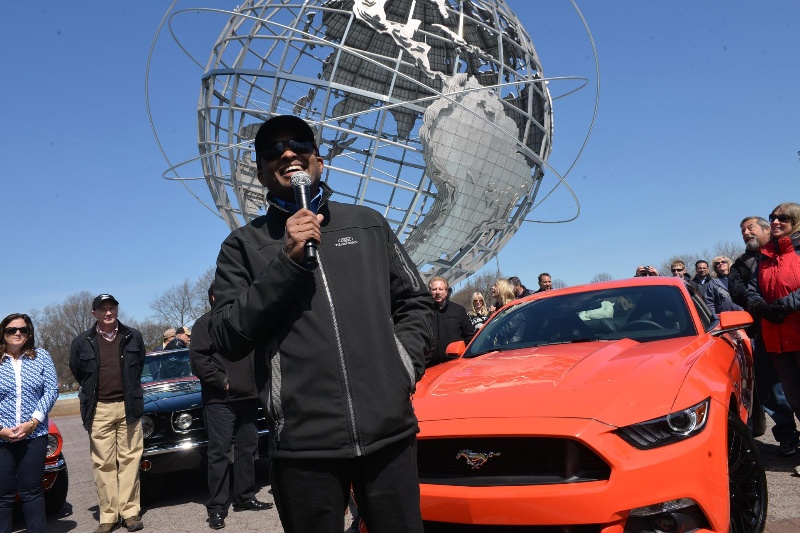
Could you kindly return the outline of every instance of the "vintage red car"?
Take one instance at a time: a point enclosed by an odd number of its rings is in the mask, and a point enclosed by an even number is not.
[[[58,512],[63,506],[66,501],[69,483],[67,465],[62,452],[63,442],[60,432],[53,421],[49,420],[48,431],[48,442],[43,483],[46,513],[51,514]]]
[[[488,322],[465,349],[464,343],[452,343],[447,350],[459,359],[428,369],[413,398],[419,422],[418,455],[422,513],[426,532],[553,531],[613,533],[652,532],[761,532],[766,522],[767,494],[765,473],[747,425],[753,391],[752,352],[743,328],[753,321],[747,312],[722,312],[717,320],[694,291],[677,278],[643,277],[543,292],[507,305]]]

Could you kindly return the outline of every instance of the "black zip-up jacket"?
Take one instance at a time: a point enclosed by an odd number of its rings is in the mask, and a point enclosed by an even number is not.
[[[268,195],[269,206],[267,214],[232,232],[222,245],[217,264],[211,324],[212,342],[226,358],[242,358],[254,349],[256,358],[263,358],[268,374],[271,455],[289,458],[351,458],[366,455],[415,434],[418,429],[410,397],[424,370],[424,360],[430,345],[431,298],[414,265],[386,221],[377,211],[364,207],[327,201],[332,191],[323,183],[323,196],[319,212],[324,215],[318,268],[308,269],[293,262],[283,249],[286,219],[291,216]]]
[[[210,325],[211,311],[197,319],[194,325],[190,345],[190,361],[193,372],[201,381],[201,393],[204,404],[213,403],[225,403],[231,401],[256,399],[258,395],[255,379],[254,359],[252,355],[234,361],[224,358],[216,349],[211,341],[209,329]]]
[[[474,326],[468,316],[464,307],[447,299],[441,307],[434,306],[432,322],[433,334],[433,347],[426,365],[430,367],[452,359],[446,355],[447,345],[458,340],[463,340],[467,345],[475,334]]]
[[[77,336],[73,341],[70,348],[70,369],[79,386],[80,413],[85,429],[90,432],[95,412],[99,385],[98,381],[99,349],[96,339],[97,331],[97,322],[91,328]],[[123,397],[126,414],[126,421],[129,425],[142,417],[144,408],[141,378],[146,350],[141,333],[118,322],[118,334],[120,338],[120,362],[122,373]]]

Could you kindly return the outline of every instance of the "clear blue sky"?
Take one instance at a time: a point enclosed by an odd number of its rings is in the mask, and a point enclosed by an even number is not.
[[[601,271],[618,278],[630,276],[637,264],[657,264],[673,254],[700,252],[720,241],[739,241],[738,222],[747,214],[765,215],[781,201],[800,201],[800,4],[796,0],[705,2],[644,2],[640,0],[582,0],[579,4],[595,38],[600,61],[600,107],[596,125],[582,158],[567,178],[581,202],[580,218],[567,224],[526,224],[498,256],[501,270],[534,287],[537,273],[547,271],[571,285],[585,282]],[[187,278],[193,280],[213,264],[228,228],[177,183],[160,178],[167,166],[152,135],[145,108],[145,71],[149,48],[168,2],[47,1],[5,3],[0,27],[4,40],[3,120],[0,124],[4,285],[0,315],[40,308],[83,290],[114,293],[126,314],[146,319],[150,300]],[[546,76],[585,76],[592,82],[580,94],[556,101],[554,149],[550,162],[560,172],[567,171],[581,144],[591,117],[595,81],[593,53],[578,17],[567,0],[508,0],[536,44]],[[158,132],[173,163],[196,155],[194,116],[199,86],[197,70],[166,41],[156,51],[151,90]],[[573,217],[574,206],[565,190],[560,189],[530,217],[550,220]],[[212,17],[195,31],[214,41],[223,20]],[[563,82],[550,85],[555,95],[570,87]],[[184,95],[184,107],[172,105],[177,96]],[[203,6],[202,2],[181,2],[182,7]]]

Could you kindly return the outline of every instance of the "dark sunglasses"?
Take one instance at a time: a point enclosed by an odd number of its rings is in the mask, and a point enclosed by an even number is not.
[[[5,335],[14,335],[18,332],[22,333],[22,334],[26,335],[30,334],[30,328],[26,326],[22,327],[6,327],[4,331]]]
[[[288,149],[297,154],[301,155],[305,155],[313,153],[315,149],[315,145],[313,141],[303,141],[289,140],[287,141],[279,141],[270,146],[267,147],[263,150],[262,157],[265,161],[272,161],[280,158],[283,154]]]
[[[682,272],[687,269],[684,268],[673,268],[672,271],[675,272]]]
[[[786,223],[791,221],[792,219],[789,215],[785,214],[769,214],[768,218],[770,222],[777,220],[781,223]]]

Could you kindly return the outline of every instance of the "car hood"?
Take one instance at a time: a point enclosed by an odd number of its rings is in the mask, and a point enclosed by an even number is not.
[[[144,393],[145,412],[153,412],[157,411],[170,412],[198,407],[202,407],[201,388],[199,379],[183,379],[168,381],[154,382],[143,385]]]
[[[709,338],[686,337],[677,339],[640,343],[629,339],[553,345],[490,353],[470,359],[460,359],[427,369],[414,396],[415,411],[420,423],[441,420],[497,418],[561,417],[592,419],[614,426],[622,426],[667,414],[671,411],[677,394],[690,368],[710,342]]]

